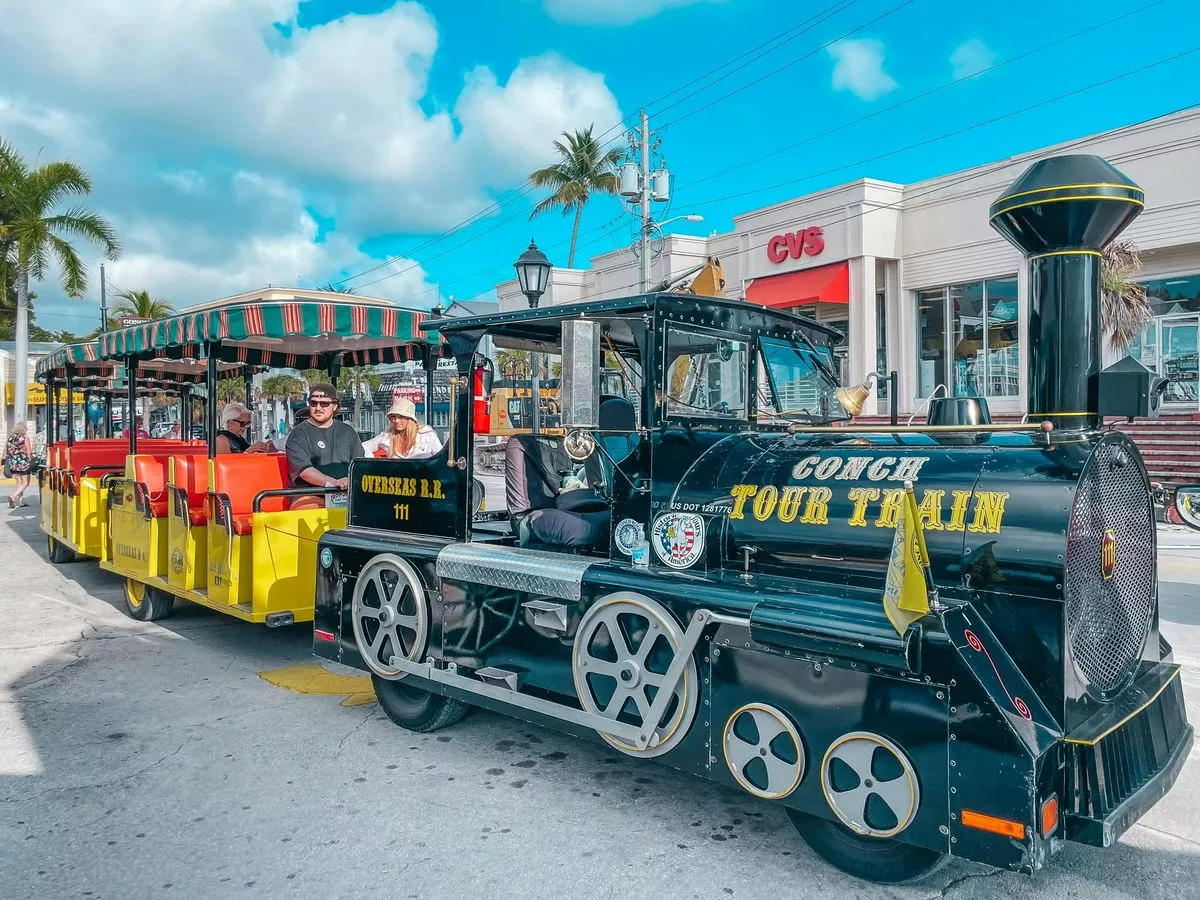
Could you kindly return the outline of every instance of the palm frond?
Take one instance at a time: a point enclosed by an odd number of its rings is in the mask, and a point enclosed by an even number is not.
[[[58,261],[60,272],[60,278],[65,294],[76,299],[85,293],[87,285],[86,272],[82,261],[78,253],[70,243],[56,235],[50,234],[48,238],[48,244]]]
[[[114,260],[119,256],[121,249],[115,230],[109,222],[96,213],[81,206],[75,206],[61,214],[48,217],[44,220],[50,228],[71,236],[84,238],[99,246],[109,260]]]
[[[1101,266],[1101,315],[1104,331],[1112,348],[1122,351],[1127,350],[1153,320],[1153,311],[1145,287],[1134,279],[1141,268],[1140,253],[1130,241],[1116,241],[1104,248]]]

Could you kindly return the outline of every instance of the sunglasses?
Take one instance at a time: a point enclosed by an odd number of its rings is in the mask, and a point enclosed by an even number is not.
[[[330,407],[336,405],[335,401],[325,400],[310,400],[307,404],[311,407],[321,408]]]
[[[234,420],[232,421],[244,427],[249,427],[251,424],[251,420],[242,420]]]

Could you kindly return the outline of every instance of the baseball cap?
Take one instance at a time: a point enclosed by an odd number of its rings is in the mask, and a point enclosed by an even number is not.
[[[338,402],[338,395],[333,385],[326,382],[318,382],[310,385],[309,396],[309,400],[316,399],[325,399]]]

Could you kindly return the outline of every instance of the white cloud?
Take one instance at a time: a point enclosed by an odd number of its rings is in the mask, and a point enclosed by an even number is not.
[[[558,21],[572,24],[623,25],[651,18],[668,9],[690,6],[701,3],[724,2],[724,0],[542,0],[547,14]]]
[[[872,39],[844,39],[827,48],[835,63],[832,75],[832,87],[836,90],[847,90],[866,101],[871,101],[896,88],[898,83],[883,70],[884,48],[882,42]]]
[[[994,52],[978,39],[971,39],[957,46],[949,58],[953,71],[953,78],[958,79],[978,74],[993,65],[996,59]]]
[[[97,191],[88,202],[117,223],[127,254],[109,272],[126,271],[126,280],[162,279],[129,286],[173,297],[196,299],[307,276],[315,283],[371,263],[355,248],[373,234],[429,234],[461,221],[491,203],[492,192],[513,186],[548,159],[551,142],[561,131],[595,124],[598,133],[621,120],[620,110],[603,77],[554,54],[521,60],[508,77],[481,66],[465,74],[457,99],[431,101],[428,81],[439,42],[437,23],[419,3],[400,2],[374,15],[353,15],[303,30],[295,24],[299,0],[156,0],[155,16],[146,15],[144,0],[58,0],[54,3],[0,0],[0,42],[6,62],[0,69],[0,131],[31,157],[44,145],[46,156],[71,157],[91,173]],[[380,284],[394,293],[421,290],[423,272],[415,270]],[[51,284],[43,284],[42,303],[79,313]],[[335,231],[318,240],[317,218]]]
[[[447,225],[457,202],[476,203],[496,171],[525,173],[543,161],[550,141],[564,129],[596,123],[600,131],[620,121],[618,106],[602,77],[555,56],[522,61],[504,85],[485,67],[468,74],[459,105],[465,117],[458,123],[447,108],[427,112],[422,106],[438,38],[436,23],[421,5],[403,2],[374,15],[352,15],[309,29],[293,28],[287,41],[269,39],[274,23],[294,20],[296,0],[160,0],[158,14],[146,17],[141,0],[67,0],[30,6],[25,0],[0,0],[0,38],[13,49],[4,68],[10,73],[39,71],[39,91],[51,93],[58,106],[82,105],[141,122],[150,145],[175,153],[198,142],[230,149],[253,160],[258,167],[278,167],[301,177],[332,180],[386,201],[394,228],[433,229]]]

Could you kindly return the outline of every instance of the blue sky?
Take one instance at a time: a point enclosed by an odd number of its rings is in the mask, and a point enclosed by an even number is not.
[[[97,188],[91,202],[117,224],[125,246],[122,258],[108,267],[111,285],[149,291],[180,306],[268,284],[312,286],[344,278],[358,290],[416,306],[486,295],[512,272],[511,263],[533,235],[556,263],[565,264],[570,222],[555,215],[527,220],[536,197],[518,194],[530,170],[551,161],[550,142],[561,130],[591,125],[606,133],[647,103],[676,183],[671,214],[700,213],[706,221],[678,226],[695,234],[729,230],[733,215],[859,177],[911,182],[1200,103],[1200,52],[998,121],[982,123],[1192,49],[1199,42],[1200,8],[1193,0],[1132,0],[1128,3],[1014,0],[1002,9],[942,0],[821,0],[812,5],[772,0],[428,0],[420,4],[373,0],[159,0],[152,18],[140,0],[58,0],[52,5],[0,0],[0,132],[31,156],[73,158],[91,171]],[[577,263],[631,242],[633,223],[615,199],[601,198],[585,211]],[[69,301],[53,283],[38,286],[41,325],[85,331],[96,320],[98,277],[83,301]],[[706,80],[715,68],[813,17],[821,19],[772,52],[760,52]],[[1005,64],[1050,42],[1146,5],[1119,21]],[[490,213],[448,238],[438,234],[483,210]],[[1002,66],[913,99],[999,62]]]

